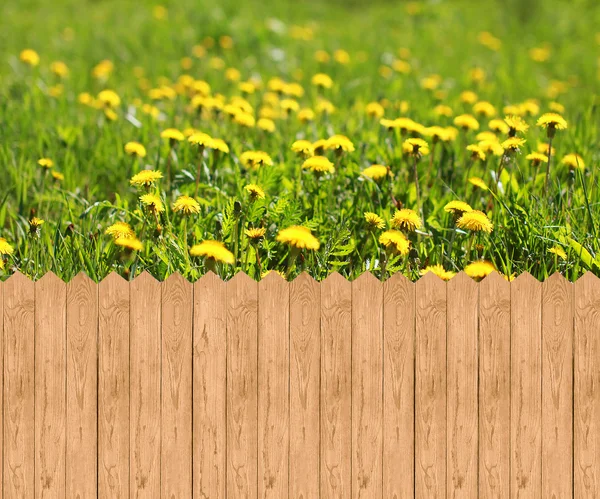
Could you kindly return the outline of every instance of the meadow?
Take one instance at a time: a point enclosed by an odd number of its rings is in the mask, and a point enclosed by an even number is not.
[[[351,279],[368,270],[383,279],[399,271],[413,280],[430,271],[445,279],[463,270],[477,280],[496,270],[509,279],[526,271],[541,280],[557,271],[573,281],[588,270],[600,275],[600,169],[600,4],[591,1],[469,2],[448,0],[396,2],[213,2],[185,0],[168,2],[28,0],[4,4],[0,32],[0,278],[19,271],[35,280],[50,270],[67,281],[81,271],[98,281],[114,270],[129,279],[146,270],[160,280],[176,271],[193,281],[210,269],[227,279],[241,270],[257,280],[272,270],[291,279],[304,270],[319,280],[336,271]]]

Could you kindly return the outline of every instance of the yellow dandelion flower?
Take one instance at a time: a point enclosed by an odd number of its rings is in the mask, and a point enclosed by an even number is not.
[[[378,215],[376,213],[370,212],[365,212],[364,215],[365,220],[369,226],[373,228],[382,229],[385,227],[385,223],[383,219]]]
[[[333,80],[327,75],[323,73],[317,73],[312,77],[311,82],[314,86],[321,88],[328,89],[332,88],[333,84]]]
[[[538,140],[537,147],[537,152],[544,154],[547,154],[549,148],[549,144],[548,143],[540,142]],[[552,147],[550,152],[553,157],[556,153],[556,151],[554,147]]]
[[[208,134],[201,132],[196,132],[189,136],[187,140],[191,144],[197,146],[202,149],[206,147],[210,147],[213,143],[213,139]]]
[[[424,135],[432,138],[432,142],[445,141],[446,137],[447,137],[448,133],[447,129],[439,126],[431,126],[424,129]]]
[[[281,230],[277,235],[276,240],[283,243],[298,249],[303,249],[318,250],[320,246],[318,239],[312,234],[310,229],[302,226],[292,226]]]
[[[200,205],[196,200],[189,196],[185,195],[180,195],[175,201],[173,205],[173,212],[180,212],[184,215],[188,215],[197,214],[200,212]]]
[[[131,226],[127,223],[121,221],[117,221],[105,230],[105,234],[112,236],[115,239],[123,239],[134,238],[135,234]]]
[[[496,108],[490,103],[485,101],[481,101],[474,104],[473,109],[474,113],[484,117],[491,118],[497,114]]]
[[[148,207],[148,209],[155,213],[165,212],[165,208],[163,203],[159,196],[152,194],[145,194],[139,198],[141,202],[144,206]]]
[[[378,119],[382,118],[384,114],[384,109],[382,105],[380,103],[376,102],[372,102],[368,103],[365,109],[366,114],[370,117]]]
[[[234,122],[239,125],[246,128],[252,128],[255,126],[256,122],[255,118],[251,114],[242,111],[237,113],[234,117]]]
[[[31,49],[24,49],[19,53],[19,58],[23,63],[32,67],[39,65],[40,59],[39,55],[35,50]]]
[[[314,155],[314,149],[313,145],[310,141],[306,140],[297,140],[291,146],[292,151],[305,157],[310,157]]]
[[[504,134],[508,134],[510,130],[510,127],[504,120],[500,119],[493,119],[488,123],[488,127],[489,127],[491,131],[498,133]]]
[[[447,117],[452,117],[453,115],[453,111],[451,107],[446,105],[440,104],[436,106],[435,106],[433,110],[434,115],[440,117],[440,116]]]
[[[64,78],[68,76],[69,72],[68,66],[63,62],[61,61],[53,61],[50,65],[50,69],[53,74],[60,78]]]
[[[471,154],[471,159],[475,161],[479,160],[480,161],[485,161],[486,157],[485,153],[479,145],[476,145],[472,144],[467,146],[467,150],[472,153]]]
[[[476,118],[469,114],[463,114],[454,118],[453,123],[458,127],[464,130],[478,130],[480,126]]]
[[[563,260],[567,260],[567,255],[563,248],[559,246],[555,246],[553,247],[548,249],[548,252],[556,255]]]
[[[163,130],[160,135],[162,139],[167,139],[173,144],[176,142],[184,141],[185,137],[182,132],[174,128],[168,128],[164,130]]]
[[[42,158],[38,160],[38,165],[45,169],[49,169],[53,167],[54,165],[54,163],[52,159],[48,158]]]
[[[456,217],[460,217],[465,213],[473,211],[472,207],[468,203],[461,201],[457,200],[453,200],[448,203],[444,206],[444,211],[452,214]]]
[[[567,128],[567,123],[565,119],[560,115],[556,113],[546,113],[541,116],[537,121],[537,125],[547,130],[548,137],[551,138],[555,135],[556,130],[563,130]]]
[[[513,136],[517,133],[525,133],[529,128],[529,126],[521,117],[514,115],[510,116],[506,116],[504,120],[506,124],[509,128],[509,135]]]
[[[559,114],[563,114],[565,111],[565,106],[557,102],[550,102],[548,105],[549,109],[554,112]]]
[[[219,262],[229,264],[233,264],[235,260],[233,253],[228,250],[222,242],[211,240],[206,240],[194,246],[190,249],[190,255],[196,257],[201,256]]]
[[[240,155],[240,162],[247,168],[255,170],[262,166],[272,166],[273,162],[272,158],[264,151],[246,151]]]
[[[51,174],[54,180],[59,182],[64,180],[64,175],[61,173],[56,171],[52,171]]]
[[[307,158],[302,165],[302,169],[308,169],[314,172],[325,173],[333,173],[335,170],[334,164],[326,157],[322,156],[312,156],[314,157]]]
[[[118,107],[121,103],[121,100],[119,96],[116,92],[112,90],[106,89],[98,93],[97,99],[104,107],[109,109]]]
[[[353,144],[347,136],[337,134],[328,138],[325,145],[325,149],[330,150],[337,152],[353,152],[355,149]]]
[[[478,210],[471,210],[473,211],[465,212],[456,222],[457,227],[475,232],[482,232],[491,233],[494,226],[486,214]]]
[[[443,269],[445,268],[440,264],[436,264],[434,265],[430,265],[426,267],[420,271],[420,275],[423,276],[430,272],[437,276],[443,280],[446,281],[450,280],[456,273]]]
[[[534,166],[538,166],[542,163],[547,163],[548,159],[547,155],[540,153],[536,152],[532,152],[526,156],[526,159],[530,161]]]
[[[133,176],[130,180],[130,184],[137,187],[143,187],[147,188],[155,184],[159,180],[163,177],[162,173],[160,171],[150,170],[143,170]]]
[[[373,165],[366,168],[361,172],[362,175],[377,181],[382,179],[386,177],[391,173],[388,167],[383,165]]]
[[[477,280],[481,280],[482,279],[491,273],[496,270],[494,266],[491,262],[481,260],[471,263],[464,268],[465,273],[470,277]]]
[[[578,154],[574,153],[570,153],[563,157],[561,163],[567,166],[571,169],[575,169],[577,168],[581,170],[585,170],[585,164],[582,157]]]
[[[383,233],[379,238],[379,242],[389,250],[390,250],[394,253],[404,256],[407,255],[410,249],[410,243],[406,236],[402,232],[395,230],[388,230]]]
[[[335,111],[335,106],[331,102],[324,99],[322,99],[317,102],[316,106],[316,111],[320,114],[330,115],[334,113]]]
[[[265,197],[265,193],[263,189],[257,185],[255,184],[249,184],[244,187],[244,188],[249,194],[252,200],[253,199],[264,199]]]
[[[414,210],[405,208],[396,211],[392,218],[390,223],[392,227],[402,229],[408,231],[414,231],[422,227],[422,221],[419,215]]]
[[[5,238],[1,237],[0,238],[0,255],[12,255],[14,252],[14,248],[9,244]]]
[[[422,139],[416,138],[409,138],[404,141],[402,147],[404,153],[412,156],[419,157],[424,156],[429,154],[429,146],[427,142]]]
[[[521,147],[526,143],[526,140],[521,138],[515,137],[510,137],[501,143],[502,148],[507,152],[512,153],[519,152]]]
[[[502,156],[504,153],[504,149],[500,143],[496,140],[483,140],[478,143],[478,147],[486,154],[492,154],[495,156]]]
[[[256,125],[258,128],[269,133],[273,133],[275,131],[276,127],[274,121],[270,119],[266,118],[261,118],[257,121]]]
[[[143,248],[143,243],[135,237],[128,237],[124,238],[123,237],[119,238],[116,238],[114,241],[115,244],[126,249],[130,251],[141,251]]]
[[[249,238],[253,240],[258,240],[263,238],[266,233],[266,228],[262,227],[260,228],[253,228],[245,229],[245,235]]]
[[[125,153],[131,156],[135,156],[139,158],[144,158],[147,153],[145,147],[141,144],[137,142],[132,142],[125,143],[124,149]]]
[[[300,122],[305,123],[313,121],[315,118],[315,114],[313,110],[309,108],[304,108],[299,110],[297,114],[297,118]]]
[[[488,190],[489,188],[483,179],[482,179],[478,177],[472,177],[468,179],[468,182],[475,186],[485,190]]]

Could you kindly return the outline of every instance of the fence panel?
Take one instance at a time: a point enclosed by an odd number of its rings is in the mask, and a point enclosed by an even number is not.
[[[241,273],[226,283],[210,272],[193,284],[176,274],[161,283],[145,273],[130,282],[113,273],[97,285],[82,273],[66,284],[51,273],[34,283],[19,273],[0,284],[0,375],[2,379],[0,450],[3,462],[0,494],[5,497],[275,498],[494,498],[599,497],[600,488],[600,279],[588,273],[573,284],[556,274],[541,283],[526,273],[510,283],[495,272],[478,284],[461,273],[447,283],[430,273],[414,284],[399,274],[382,283],[368,272],[351,283],[336,273],[319,283],[305,273],[289,283],[274,272],[258,283]]]

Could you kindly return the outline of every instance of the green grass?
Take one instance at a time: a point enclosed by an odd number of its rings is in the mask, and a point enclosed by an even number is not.
[[[304,269],[319,280],[336,270],[351,279],[368,269],[380,278],[400,271],[414,280],[427,265],[440,264],[454,273],[480,258],[490,261],[507,276],[527,271],[541,279],[557,271],[573,280],[588,270],[600,274],[600,192],[598,180],[600,114],[597,92],[600,82],[600,7],[597,2],[537,0],[526,4],[516,1],[479,3],[443,0],[419,3],[416,16],[408,13],[414,3],[376,2],[367,7],[353,2],[201,2],[189,0],[164,3],[169,15],[163,20],[153,17],[154,2],[57,0],[12,2],[3,7],[0,31],[0,232],[15,251],[3,257],[3,278],[18,270],[36,279],[49,270],[68,280],[82,270],[97,281],[114,270],[130,278],[145,269],[160,279],[176,271],[194,280],[207,270],[207,262],[189,255],[190,246],[205,239],[220,239],[235,255],[234,265],[218,264],[217,271],[226,278],[241,270],[256,278],[269,269],[295,276]],[[402,135],[388,132],[363,109],[368,102],[384,101],[386,118],[408,117],[424,126],[451,126],[452,118],[438,118],[431,112],[438,103],[450,105],[456,115],[473,111],[459,99],[464,90],[473,90],[481,100],[493,103],[502,119],[504,106],[536,99],[543,114],[555,100],[564,106],[569,128],[555,136],[549,191],[544,195],[544,165],[536,170],[524,157],[547,137],[536,124],[537,116],[524,116],[530,126],[522,152],[506,162],[498,188],[494,179],[501,158],[490,156],[483,162],[472,163],[464,146],[476,142],[476,132],[460,133],[453,143],[435,145],[432,163],[427,155],[418,164],[422,207],[417,207],[412,160],[402,155]],[[223,115],[200,115],[189,110],[190,96],[152,102],[161,112],[157,120],[142,112],[139,104],[151,102],[146,89],[174,83],[184,73],[206,82],[227,100],[240,94],[237,83],[226,80],[224,71],[210,67],[211,57],[221,57],[226,68],[238,68],[242,79],[259,78],[264,86],[248,98],[258,119],[271,77],[300,82],[306,93],[297,100],[301,108],[315,108],[320,94],[334,104],[336,111],[304,125],[294,115],[276,120],[274,133],[240,127]],[[159,169],[166,176],[169,147],[159,134],[168,127],[195,128],[226,141],[231,151],[215,162],[208,152],[202,159],[199,198],[201,212],[186,219],[170,209],[179,194],[194,195],[199,156],[193,146],[181,142],[171,160],[172,180],[162,179],[158,191],[168,209],[157,219],[138,203],[139,192],[128,183],[137,168]],[[424,227],[407,235],[412,246],[408,256],[388,254],[378,241],[381,230],[369,230],[362,214],[373,211],[389,222],[398,205],[423,211]],[[293,141],[303,138],[313,141],[342,133],[352,141],[356,150],[340,157],[327,153],[336,164],[335,173],[317,178],[312,172],[300,170],[303,160],[289,149]],[[444,205],[457,198],[486,213],[495,225],[492,234],[471,234],[456,228]],[[291,225],[306,225],[320,241],[320,250],[295,253],[275,239],[279,231]],[[145,249],[129,254],[114,244],[105,229],[117,220],[130,223]],[[113,122],[101,111],[77,102],[82,91],[95,95],[107,87],[122,98]],[[240,165],[239,157],[246,150],[264,150],[275,163],[250,172]],[[370,164],[389,165],[395,177],[379,184],[359,174]],[[315,51],[344,49],[351,55],[349,64],[316,62]],[[410,75],[380,69],[399,58],[399,48],[409,49]],[[149,155],[137,164],[122,149],[129,140],[144,144]],[[114,63],[114,72],[104,81],[92,77],[92,68],[106,58]],[[559,162],[568,153],[580,153],[587,168],[572,171]],[[50,157],[65,180],[57,182],[36,163],[41,157]],[[322,71],[334,80],[334,88],[319,93],[310,78]],[[42,62],[32,69],[18,60],[24,48],[36,49]],[[259,184],[267,194],[265,199],[251,203],[243,187],[249,183]],[[243,234],[247,227],[266,227],[266,237],[257,247]],[[503,43],[496,52],[478,42],[481,31],[489,31]],[[440,74],[442,96],[421,87],[422,78]],[[65,61],[71,73],[61,82],[48,68],[54,60]],[[192,49],[209,37],[217,41],[203,59],[192,56]],[[547,44],[551,55],[545,63],[532,61],[529,50]],[[291,36],[293,26],[311,27],[313,39],[300,40]],[[488,75],[483,83],[472,83],[469,74],[475,66]],[[40,231],[32,233],[29,222],[33,215],[46,220]],[[473,175],[484,179],[490,190],[476,188],[466,180]],[[553,96],[547,92],[553,81],[564,82],[565,91]],[[233,37],[233,49],[222,49],[217,40],[224,35]],[[556,246],[566,251],[566,260],[547,251]],[[49,96],[52,86],[64,85],[61,96]],[[192,57],[191,69],[181,69],[181,58]],[[479,118],[481,132],[487,129],[488,118]]]

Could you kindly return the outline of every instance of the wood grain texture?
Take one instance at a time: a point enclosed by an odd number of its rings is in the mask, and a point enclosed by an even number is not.
[[[161,384],[161,498],[192,498],[192,344],[193,288],[191,283],[178,274],[172,274],[162,284],[162,337]]]
[[[446,429],[447,425],[446,404],[446,284],[432,273],[428,273],[416,283],[415,403],[415,497],[429,497],[442,498],[446,496]]]
[[[129,438],[130,432],[129,349],[130,304],[129,283],[115,273],[110,273],[98,286],[99,303],[98,340],[98,498],[126,498],[129,494]]]
[[[383,284],[370,273],[365,273],[352,282],[352,479],[352,498],[382,498],[383,472],[382,464],[383,404]]]
[[[226,444],[227,347],[227,333],[226,329],[227,311],[226,284],[211,271],[198,280],[194,285],[193,357],[193,498],[205,498],[224,499],[226,495]]]
[[[384,377],[383,444],[383,497],[391,499],[414,498],[414,372],[415,308],[415,285],[399,273],[389,278],[384,284]]]
[[[290,284],[290,419],[289,426],[290,430],[289,497],[297,499],[319,498],[319,480],[320,458],[319,454],[320,424],[320,285],[306,273],[303,273]]]
[[[66,284],[52,273],[48,273],[35,283],[35,459],[35,484],[37,497],[65,497],[66,475],[65,457],[66,453]]]
[[[600,279],[588,272],[574,284],[575,301],[574,312],[575,316],[574,347],[574,491],[574,497],[588,499],[600,497]]]
[[[573,496],[573,343],[573,285],[557,272],[542,284],[542,441],[542,498],[565,498]]]
[[[161,333],[161,284],[145,271],[130,282],[130,498],[159,498],[161,491]]]
[[[244,274],[238,273],[227,284],[227,498],[257,498],[258,490],[258,443],[257,396],[258,368],[257,364],[258,344],[258,294],[257,283]]]
[[[509,497],[510,489],[510,373],[511,309],[510,284],[495,271],[484,279],[479,285],[479,497],[483,499],[502,499]]]
[[[321,392],[320,396],[321,416],[321,464],[320,483],[321,499],[345,499],[351,497],[352,489],[351,481],[352,427],[352,358],[351,345],[352,323],[352,285],[338,273],[333,273],[321,283]]]
[[[478,284],[462,271],[447,283],[447,434],[447,498],[473,498],[478,496],[478,312]]]
[[[288,495],[289,479],[289,306],[289,284],[275,272],[271,272],[258,283],[259,298],[258,313],[258,491],[258,497],[279,499]]]
[[[511,283],[511,493],[511,497],[526,498],[541,498],[541,403],[542,399],[541,360],[541,311],[542,284],[529,274],[525,272]]]
[[[95,498],[97,494],[97,380],[98,367],[97,362],[98,305],[98,286],[82,272],[67,284],[67,327],[66,331],[67,343],[67,413],[66,444],[66,496],[74,499]]]
[[[34,497],[35,420],[34,415],[34,399],[35,317],[34,284],[20,273],[16,273],[3,284],[4,296],[4,383],[3,393],[4,423],[3,490],[5,498]]]

